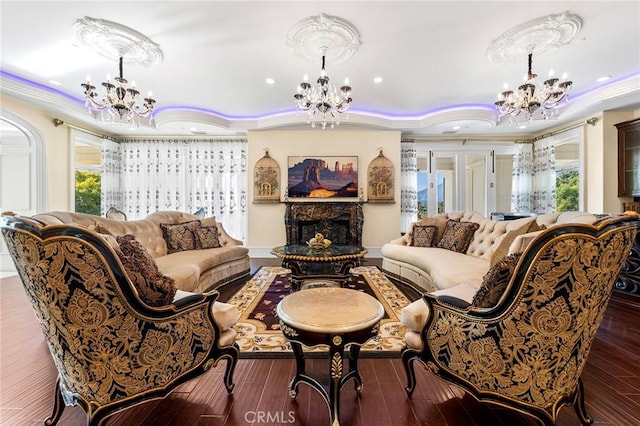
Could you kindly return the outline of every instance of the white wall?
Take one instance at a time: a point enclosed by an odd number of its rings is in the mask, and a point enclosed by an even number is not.
[[[379,249],[384,243],[400,236],[400,131],[354,130],[335,129],[331,130],[311,129],[292,131],[273,130],[265,131],[249,131],[248,136],[248,154],[249,174],[253,180],[253,166],[264,154],[264,150],[268,148],[270,156],[279,163],[281,174],[281,196],[283,196],[287,177],[287,156],[354,155],[358,156],[358,181],[366,196],[367,165],[379,154],[378,148],[382,148],[384,155],[393,162],[395,177],[395,204],[364,204],[363,246],[369,249],[369,256],[379,256]],[[251,181],[249,185],[249,232],[248,245],[251,250],[251,255],[257,257],[268,257],[271,248],[285,243],[284,204],[252,204],[253,196],[253,185]]]

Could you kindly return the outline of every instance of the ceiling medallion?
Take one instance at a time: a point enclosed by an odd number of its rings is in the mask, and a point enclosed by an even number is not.
[[[317,63],[321,58],[322,52],[326,52],[327,63],[337,64],[349,59],[358,49],[361,43],[360,36],[356,28],[349,22],[341,18],[324,14],[313,16],[300,21],[292,27],[287,36],[287,43],[296,54]]]
[[[159,45],[146,36],[128,27],[118,23],[106,20],[85,17],[76,21],[73,26],[73,33],[76,40],[107,59],[117,61],[122,57],[125,63],[136,66],[151,67],[163,61],[163,53]]]
[[[294,95],[297,112],[307,115],[307,121],[314,129],[318,123],[322,129],[333,128],[339,125],[342,118],[348,118],[348,111],[353,100],[351,96],[351,87],[346,77],[342,86],[338,87],[332,84],[326,72],[325,66],[327,59],[332,63],[339,63],[351,57],[361,44],[358,32],[354,26],[347,21],[340,18],[322,14],[316,17],[311,17],[297,23],[290,31],[288,37],[288,44],[297,54],[313,61],[321,60],[321,71],[316,83],[309,82],[306,74]]]
[[[507,31],[491,42],[487,51],[488,59],[498,63],[509,63],[520,62],[531,53],[539,54],[556,49],[570,43],[581,30],[582,20],[579,16],[568,12],[560,13],[532,20]]]

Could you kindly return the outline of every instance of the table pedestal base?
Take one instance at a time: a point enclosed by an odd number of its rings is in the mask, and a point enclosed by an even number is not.
[[[339,426],[340,406],[340,393],[343,386],[352,379],[354,380],[354,388],[359,395],[362,391],[364,386],[361,375],[358,370],[358,358],[360,350],[360,345],[351,343],[349,348],[348,369],[347,373],[343,375],[343,355],[345,347],[340,336],[335,336],[341,342],[337,345],[330,345],[329,358],[330,362],[329,375],[329,384],[328,388],[324,385],[316,378],[306,373],[304,352],[300,343],[293,341],[291,343],[296,361],[296,373],[289,386],[289,394],[292,399],[296,398],[298,391],[298,387],[300,383],[306,383],[317,391],[325,400],[328,405],[330,412],[331,424],[334,426]]]

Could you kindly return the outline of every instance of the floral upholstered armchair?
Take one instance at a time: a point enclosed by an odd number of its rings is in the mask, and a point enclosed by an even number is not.
[[[408,380],[406,391],[410,398],[416,386],[414,362],[419,359],[435,374],[463,388],[479,400],[511,408],[531,416],[546,425],[553,425],[562,406],[572,404],[581,422],[590,425],[591,420],[586,411],[581,376],[594,338],[601,322],[617,277],[629,253],[637,231],[638,216],[622,216],[604,218],[593,225],[570,224],[554,226],[536,237],[514,263],[511,276],[505,280],[505,289],[498,294],[490,290],[482,292],[485,296],[494,293],[494,303],[480,307],[475,297],[472,304],[451,298],[426,294],[403,311],[403,321],[410,331],[406,333],[402,357]]]
[[[209,370],[222,359],[226,360],[224,383],[229,394],[233,389],[233,374],[238,355],[234,329],[221,323],[217,315],[220,310],[217,292],[192,294],[163,306],[154,307],[143,302],[112,245],[101,235],[85,227],[70,225],[45,225],[31,218],[5,214],[2,223],[2,232],[10,254],[42,328],[58,373],[53,412],[46,424],[57,424],[66,405],[80,405],[87,414],[89,425],[100,425],[115,412],[150,399],[164,397],[180,384]]]

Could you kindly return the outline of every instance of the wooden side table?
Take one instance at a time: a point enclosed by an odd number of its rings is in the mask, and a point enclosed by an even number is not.
[[[277,311],[280,321],[281,330],[292,346],[296,361],[296,373],[289,386],[289,395],[295,399],[299,383],[306,383],[321,394],[327,403],[330,411],[331,425],[339,426],[340,402],[340,390],[349,380],[354,379],[356,392],[361,392],[363,387],[362,379],[358,370],[358,358],[361,346],[377,334],[379,322],[383,317],[384,309],[380,302],[373,297],[363,292],[337,287],[339,288],[315,288],[298,291],[287,296],[278,304]],[[306,372],[303,345],[310,347],[321,345],[329,345],[329,386],[322,385],[322,378],[317,378]],[[349,346],[349,354],[348,371],[343,375],[343,357],[345,346]]]

